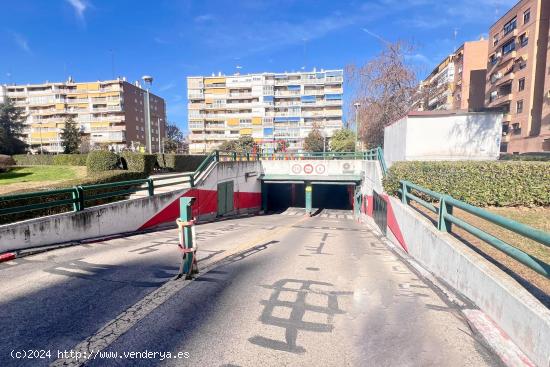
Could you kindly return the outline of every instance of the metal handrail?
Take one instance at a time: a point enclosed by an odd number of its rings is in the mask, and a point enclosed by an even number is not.
[[[398,191],[400,194],[402,202],[406,205],[410,205],[410,200],[412,200],[438,215],[437,229],[443,232],[451,232],[451,223],[461,228],[533,270],[549,279],[550,279],[550,265],[539,259],[529,254],[467,222],[453,215],[453,208],[455,207],[463,210],[477,217],[488,221],[492,223],[517,234],[535,241],[545,246],[550,247],[550,233],[545,232],[488,211],[456,199],[450,196],[433,191],[405,180],[400,180],[401,187]],[[439,202],[439,208],[411,193],[410,190],[415,190],[434,199]]]

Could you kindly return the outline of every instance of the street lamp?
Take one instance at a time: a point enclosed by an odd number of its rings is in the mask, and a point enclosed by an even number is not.
[[[153,153],[152,152],[152,138],[151,125],[150,106],[149,89],[151,86],[153,81],[153,77],[146,75],[142,76],[143,81],[149,86],[146,89],[145,102],[146,106],[144,106],[146,109],[146,120],[147,134],[146,147],[149,154]]]
[[[355,111],[355,151],[357,151],[358,135],[358,124],[359,122],[358,115],[359,107],[362,105],[358,102],[356,102],[354,103]]]

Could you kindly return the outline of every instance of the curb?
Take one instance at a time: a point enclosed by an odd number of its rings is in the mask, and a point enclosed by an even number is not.
[[[16,259],[16,253],[10,252],[6,253],[0,254],[0,263],[5,262]]]

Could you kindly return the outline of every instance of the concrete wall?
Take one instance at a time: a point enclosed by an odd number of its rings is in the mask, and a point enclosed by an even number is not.
[[[501,327],[528,357],[539,366],[550,366],[550,311],[510,277],[452,236],[438,231],[430,222],[412,209],[402,204],[397,198],[389,197],[389,203],[409,254],[431,272],[445,281],[472,301]],[[388,236],[392,242],[401,245],[392,232],[388,230]]]
[[[502,115],[498,113],[469,113],[429,114],[425,113],[417,116],[408,116],[385,128],[384,135],[384,148],[386,163],[390,166],[397,161],[426,160],[494,160],[498,158],[500,149]]]
[[[265,160],[261,162],[262,173],[268,175],[278,174],[304,176],[331,176],[354,175],[361,175],[363,167],[362,161],[356,160]],[[305,166],[312,166],[312,172],[307,171],[310,168]]]
[[[217,183],[234,180],[234,210],[231,215],[260,212],[261,203],[261,186],[259,180],[260,162],[222,162],[213,165],[197,183],[196,187],[164,193],[88,208],[80,212],[72,212],[53,215],[0,226],[0,253],[11,251],[81,240],[143,230],[168,223],[174,223],[179,216],[179,199],[183,196],[191,196],[196,198],[193,208],[193,215],[200,220],[214,219],[217,214]]]
[[[63,213],[0,226],[0,253],[16,250],[87,239],[134,231],[141,227],[147,220],[165,208],[184,194],[187,190],[176,191],[157,195],[92,207],[79,212]]]

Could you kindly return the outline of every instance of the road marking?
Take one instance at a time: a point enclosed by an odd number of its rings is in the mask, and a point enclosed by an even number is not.
[[[55,367],[62,366],[81,366],[85,364],[102,350],[106,348],[114,342],[136,324],[182,289],[190,284],[193,280],[180,280],[170,280],[110,321],[95,333],[71,349],[77,354],[84,356],[82,359],[57,359],[49,365]],[[199,261],[201,268],[200,276],[204,275],[217,266],[222,265],[224,261],[233,256],[244,252],[277,236],[285,233],[293,229],[293,226],[308,219],[308,217],[304,217],[293,223],[285,225],[274,230],[269,231],[244,244],[224,253],[222,258],[208,261]]]

